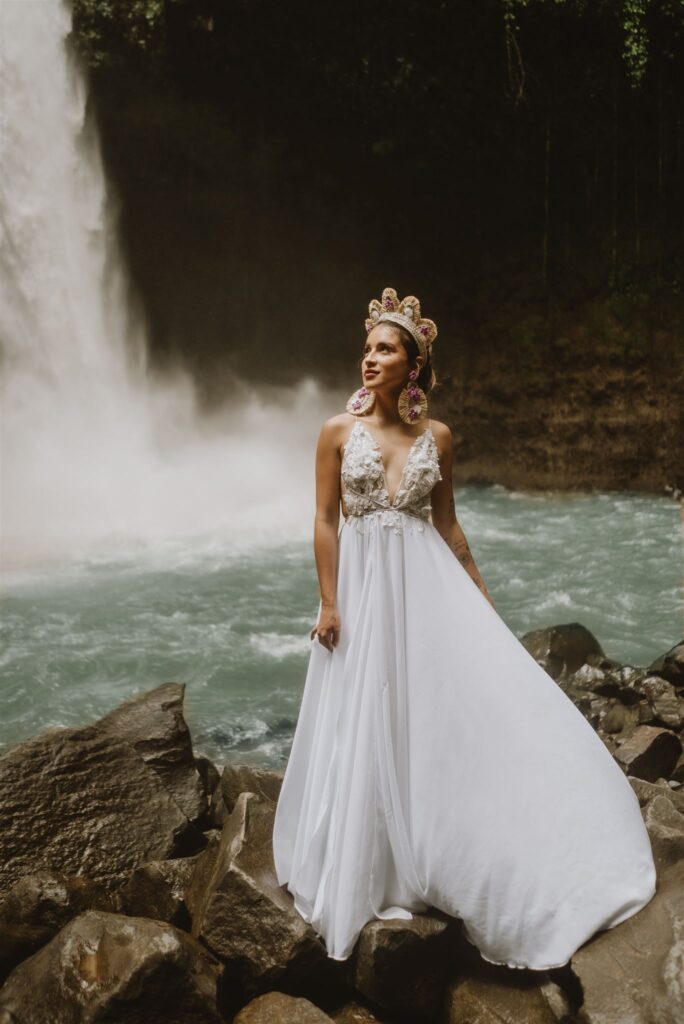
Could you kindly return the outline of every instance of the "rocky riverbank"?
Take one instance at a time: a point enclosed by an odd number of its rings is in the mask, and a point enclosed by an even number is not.
[[[511,970],[487,964],[462,934],[460,922],[434,909],[409,921],[372,921],[364,928],[351,958],[346,962],[331,961],[316,934],[296,913],[290,895],[276,883],[271,850],[272,823],[282,775],[235,764],[220,769],[194,750],[183,714],[184,685],[170,682],[126,702],[98,721],[80,728],[52,729],[18,745],[0,757],[0,981],[0,1023],[11,1024],[73,1024],[84,1021],[196,1024],[324,1024],[492,1021],[533,1024],[674,1023],[684,1018],[680,971],[684,950],[684,640],[648,667],[623,666],[606,658],[595,638],[578,624],[533,631],[522,639],[528,649],[592,724],[634,787],[652,843],[658,871],[657,895],[642,911],[621,925],[595,935],[562,969],[546,972]]]

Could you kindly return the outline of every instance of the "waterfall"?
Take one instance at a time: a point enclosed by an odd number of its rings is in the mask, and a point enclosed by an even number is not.
[[[0,5],[0,70],[2,173],[0,188],[1,521],[2,569],[38,571],[76,559],[139,549],[180,538],[211,537],[211,543],[254,543],[310,534],[313,515],[313,454],[317,432],[324,417],[342,409],[341,396],[322,392],[311,379],[290,390],[250,390],[236,381],[233,399],[209,417],[200,412],[191,378],[180,369],[161,378],[148,365],[145,319],[125,270],[117,238],[117,210],[107,189],[96,126],[88,110],[86,80],[68,41],[72,14],[64,0],[4,0]]]

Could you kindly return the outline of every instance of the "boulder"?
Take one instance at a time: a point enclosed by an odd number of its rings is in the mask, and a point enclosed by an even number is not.
[[[527,978],[514,981],[505,975],[492,972],[485,977],[466,977],[455,982],[449,987],[440,1024],[514,1024],[565,1024],[573,1019],[568,1001],[561,988],[553,982],[544,979],[541,983],[537,980]]]
[[[660,676],[665,679],[678,689],[684,688],[684,639],[653,662],[648,668],[649,674]]]
[[[82,1021],[123,1022],[127,1024],[220,1024],[221,1018],[217,1009],[217,986],[222,973],[221,965],[190,936],[168,924],[89,910],[71,921],[41,950],[14,970],[0,991],[0,1020],[33,1024],[77,1024]]]
[[[682,752],[682,744],[677,735],[668,729],[645,725],[641,725],[636,727],[631,735],[619,746],[614,755],[616,759],[629,774],[650,781],[663,777],[668,778]]]
[[[578,1019],[584,1024],[680,1024],[684,1019],[684,861],[680,861],[659,874],[656,895],[644,908],[615,928],[602,931],[581,947],[571,960],[572,971],[581,985],[584,996]]]
[[[590,631],[579,623],[558,625],[528,632],[522,636],[521,642],[529,652],[556,681],[575,672],[593,656],[600,659],[605,656],[600,644]]]
[[[239,797],[244,792],[251,792],[277,803],[282,782],[283,774],[271,770],[255,768],[249,765],[228,765],[224,769],[212,796],[212,819],[217,826],[222,827],[232,812]]]
[[[308,1000],[301,997],[294,997],[281,992],[273,991],[251,1000],[233,1019],[233,1024],[331,1024],[332,1018]]]
[[[198,860],[186,897],[192,917],[192,934],[203,942],[220,959],[240,971],[246,982],[262,990],[275,981],[288,969],[306,972],[327,959],[324,948],[313,930],[295,910],[292,899],[278,884],[273,863],[272,834],[275,805],[271,800],[250,792],[243,792],[238,798],[233,811],[225,824],[219,844],[211,844]]]
[[[97,722],[99,728],[109,734],[130,743],[143,760],[155,773],[186,816],[192,822],[198,821],[207,810],[207,800],[202,777],[195,762],[190,733],[183,716],[184,684],[166,683],[150,691],[127,700]]]
[[[87,727],[52,730],[19,744],[0,757],[0,815],[3,825],[0,835],[0,898],[22,876],[45,870],[88,877],[117,889],[139,863],[168,858],[175,854],[196,852],[202,841],[157,772],[151,768],[127,740],[96,724]]]
[[[351,958],[344,962],[346,979],[360,993],[379,1006],[420,1020],[434,1018],[441,1008],[448,979],[460,961],[455,949],[460,939],[461,923],[434,908],[408,919],[373,920],[364,925]]]
[[[185,894],[200,854],[192,857],[153,861],[140,865],[135,869],[121,893],[123,908],[127,914],[146,917],[170,923],[189,931],[191,926],[190,916],[185,901]]]
[[[0,906],[0,982],[19,963],[30,956],[49,941],[70,920],[88,909],[115,910],[114,902],[101,885],[85,878],[65,876],[47,872],[43,872],[22,878],[11,888]]]

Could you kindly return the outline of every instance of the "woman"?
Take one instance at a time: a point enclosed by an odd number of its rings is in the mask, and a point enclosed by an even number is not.
[[[329,419],[321,430],[316,459],[317,499],[314,540],[321,600],[297,726],[276,810],[272,845],[278,881],[292,893],[296,910],[321,936],[331,959],[347,960],[366,921],[409,917],[432,906],[462,920],[465,934],[488,962],[543,971],[563,964],[595,932],[618,925],[649,902],[656,888],[655,866],[637,798],[623,772],[582,714],[522,645],[495,611],[455,515],[451,479],[452,444],[448,427],[426,417],[428,392],[434,380],[430,350],[438,332],[412,295],[400,301],[393,288],[369,304],[362,387],[350,397],[346,413]],[[340,503],[345,519],[338,533]]]

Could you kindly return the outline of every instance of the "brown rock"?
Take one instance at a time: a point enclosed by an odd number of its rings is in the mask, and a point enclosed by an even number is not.
[[[331,1024],[331,1018],[307,999],[288,995],[284,993],[274,991],[260,996],[254,999],[233,1018],[233,1024]]]
[[[684,688],[684,639],[663,655],[654,661],[648,668],[649,674],[658,675],[665,679],[678,689]]]
[[[314,932],[295,910],[292,899],[277,883],[272,852],[272,831],[275,806],[272,801],[250,792],[243,792],[238,798],[234,810],[224,827],[218,847],[214,844],[199,857],[186,898],[192,917],[192,934],[200,939],[221,959],[241,971],[247,980],[264,984],[277,978],[289,967],[305,971],[326,959],[325,951]]]
[[[221,1019],[217,1011],[217,984],[222,971],[220,965],[191,937],[170,925],[145,919],[88,911],[69,923],[41,950],[14,970],[0,992],[0,1019],[30,1024],[75,1024],[80,1021],[136,1024],[220,1024]]]
[[[623,742],[615,753],[616,760],[622,765],[629,774],[651,782],[661,777],[669,778],[669,773],[673,770],[682,751],[682,744],[678,737],[670,730],[653,726],[641,725],[636,728],[630,737]]]
[[[332,1014],[332,1018],[336,1024],[381,1024],[380,1018],[376,1016],[367,1008],[355,1002],[351,1002]]]
[[[70,920],[88,909],[114,910],[114,902],[100,885],[86,878],[72,877],[44,872],[22,878],[13,886],[0,906],[0,979],[4,979],[9,972],[19,963],[30,956],[49,941]]]
[[[212,816],[215,823],[221,827],[232,812],[241,793],[252,792],[274,802],[278,801],[283,774],[268,770],[255,768],[249,765],[229,765],[224,768],[218,785],[214,790],[212,797]]]
[[[146,917],[170,923],[189,931],[191,924],[190,917],[185,901],[185,894],[200,854],[191,857],[149,862],[136,867],[121,894],[124,908],[127,914]]]
[[[531,983],[526,979],[518,981],[492,975],[485,978],[466,978],[453,984],[448,991],[441,1024],[555,1024],[571,1020],[570,1009],[561,989],[551,981],[541,985],[536,982]]]
[[[95,725],[83,728],[52,730],[16,746],[0,758],[0,814],[3,824],[0,834],[0,895],[23,876],[44,870],[83,876],[118,887],[139,863],[170,857],[195,838],[192,826],[155,771],[151,770],[128,742]]]
[[[460,931],[460,923],[435,909],[431,909],[425,913],[417,914],[411,919],[371,920],[362,930],[352,956],[345,964],[348,981],[356,990],[376,1004],[392,1011],[419,1018],[433,1017],[440,1011],[448,978],[458,961],[453,952],[452,938],[457,941]]]
[[[189,730],[183,716],[184,684],[168,683],[126,701],[96,723],[106,733],[128,741],[144,761],[156,774],[189,820],[195,822],[204,814],[208,806],[201,776],[195,762]]]
[[[680,1024],[684,1019],[684,986],[682,982],[682,965],[684,961],[684,861],[680,861],[659,875],[656,895],[642,910],[613,929],[604,930],[589,941],[571,958],[572,969],[582,988],[585,998],[578,1016],[582,1024]]]
[[[678,811],[666,794],[658,795],[648,801],[643,813],[644,820],[650,837],[656,866],[658,873],[663,868],[684,859],[684,815]]]
[[[555,680],[569,676],[585,664],[591,655],[599,658],[603,657],[604,653],[598,641],[587,628],[578,623],[573,623],[554,626],[526,633],[520,640],[528,651],[545,669]]]

